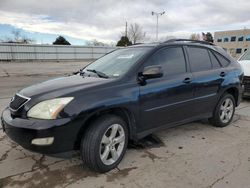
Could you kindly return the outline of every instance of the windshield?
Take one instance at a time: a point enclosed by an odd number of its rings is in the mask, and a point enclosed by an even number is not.
[[[86,67],[84,68],[83,72],[98,72],[109,77],[119,77],[126,73],[137,61],[140,58],[147,52],[148,52],[150,48],[146,47],[142,48],[137,47],[139,48],[133,48],[119,49],[108,54],[95,61]]]
[[[240,58],[240,61],[246,60],[250,60],[250,50],[247,50],[244,55]]]

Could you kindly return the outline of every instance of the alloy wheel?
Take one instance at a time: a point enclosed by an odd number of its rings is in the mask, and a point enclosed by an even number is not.
[[[233,114],[234,108],[234,104],[232,100],[233,99],[227,98],[222,102],[220,109],[220,119],[222,123],[228,123],[231,119]]]
[[[100,157],[102,161],[105,165],[111,165],[117,161],[122,153],[125,143],[125,132],[122,126],[118,124],[113,124],[108,128],[102,138],[100,146]]]

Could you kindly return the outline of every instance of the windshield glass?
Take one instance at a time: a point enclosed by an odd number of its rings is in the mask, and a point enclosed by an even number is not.
[[[250,50],[247,50],[244,55],[240,58],[240,61],[246,60],[250,60]]]
[[[119,49],[106,55],[95,61],[86,67],[83,71],[84,72],[88,72],[89,70],[93,72],[99,72],[103,73],[109,77],[119,77],[126,73],[137,61],[140,57],[142,57],[145,53],[149,51],[150,47],[138,48],[140,47],[136,48],[133,48]]]

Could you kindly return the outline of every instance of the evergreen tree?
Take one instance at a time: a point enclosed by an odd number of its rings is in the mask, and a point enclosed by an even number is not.
[[[53,41],[53,45],[72,45],[62,36],[58,36],[54,42]]]
[[[128,46],[132,45],[132,44],[131,40],[130,42],[127,36],[122,36],[120,40],[117,42],[117,46]]]

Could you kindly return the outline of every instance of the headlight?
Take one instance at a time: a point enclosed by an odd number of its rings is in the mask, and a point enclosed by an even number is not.
[[[69,102],[73,100],[73,97],[66,97],[64,98],[59,98],[43,101],[35,105],[28,111],[27,116],[31,118],[44,119],[56,119],[58,115]]]

